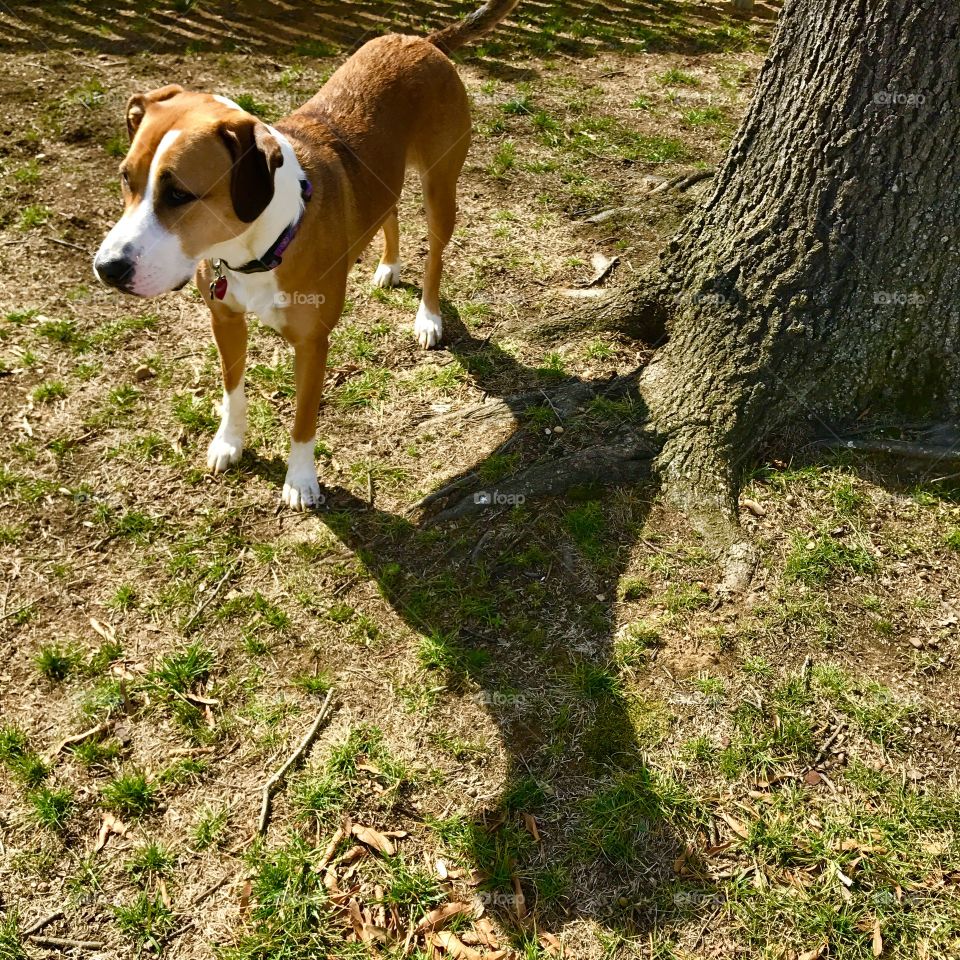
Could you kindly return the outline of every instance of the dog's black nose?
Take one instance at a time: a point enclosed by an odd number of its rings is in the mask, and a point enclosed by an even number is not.
[[[107,259],[97,259],[94,264],[97,275],[104,283],[119,289],[124,289],[132,279],[133,271],[133,264],[130,259],[121,256]]]

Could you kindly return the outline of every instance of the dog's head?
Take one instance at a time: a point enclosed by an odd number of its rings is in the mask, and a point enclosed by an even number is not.
[[[125,208],[123,215],[106,236],[94,260],[94,272],[101,281],[129,293],[149,298],[180,287],[190,280],[198,264],[211,249],[241,235],[264,211],[274,196],[274,171],[284,162],[280,144],[264,124],[229,101],[206,94],[185,92],[180,86],[172,85],[129,99],[126,118],[132,144],[120,167]]]

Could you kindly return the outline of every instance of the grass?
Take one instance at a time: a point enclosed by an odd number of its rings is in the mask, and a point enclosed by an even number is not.
[[[157,786],[140,771],[133,770],[118,775],[104,785],[101,791],[102,802],[106,808],[124,816],[139,818],[146,815],[155,809],[159,801]]]
[[[139,948],[147,948],[156,952],[161,952],[163,936],[172,930],[175,920],[171,908],[165,904],[159,893],[140,892],[131,903],[113,908],[118,928],[129,940]]]
[[[879,566],[876,560],[862,544],[847,544],[826,533],[820,533],[810,537],[796,532],[792,538],[792,544],[785,563],[785,576],[788,581],[798,582],[811,586],[822,586],[844,575],[869,575],[874,573]]]
[[[51,209],[41,204],[30,204],[21,210],[18,223],[20,229],[24,231],[35,229],[44,225],[48,222],[53,212]]]
[[[177,861],[177,856],[169,848],[156,841],[149,841],[138,848],[126,862],[126,871],[136,880],[142,883],[156,880],[172,873]]]
[[[347,316],[334,332],[317,456],[331,511],[309,515],[275,514],[293,409],[292,351],[253,323],[248,348],[251,433],[240,469],[213,478],[204,469],[221,381],[200,298],[188,288],[139,308],[95,285],[79,251],[57,253],[62,283],[51,288],[31,264],[0,315],[0,401],[9,429],[0,439],[0,561],[7,576],[0,633],[9,638],[0,732],[5,837],[0,942],[11,957],[33,949],[18,929],[66,904],[70,921],[47,932],[107,941],[126,957],[164,954],[215,951],[227,960],[390,957],[425,911],[452,898],[478,899],[504,945],[528,960],[546,957],[539,933],[561,936],[569,956],[686,955],[801,956],[828,941],[824,957],[866,960],[878,919],[887,959],[957,954],[958,801],[950,745],[958,722],[952,602],[960,572],[959,497],[950,484],[880,477],[880,463],[843,458],[770,466],[751,476],[747,494],[768,508],[765,517],[744,516],[762,560],[748,597],[718,596],[719,563],[646,485],[591,488],[429,526],[411,504],[446,481],[476,475],[449,501],[644,427],[646,412],[634,397],[598,397],[558,416],[544,399],[511,417],[460,421],[458,411],[552,388],[560,378],[604,381],[650,356],[625,332],[542,336],[539,325],[567,307],[555,294],[583,282],[594,250],[622,257],[614,285],[654,258],[697,197],[643,202],[641,179],[715,166],[745,107],[766,23],[681,7],[579,18],[561,5],[518,6],[519,29],[496,33],[463,74],[474,102],[476,137],[460,185],[461,223],[444,264],[445,350],[421,354],[410,335],[425,247],[420,192],[407,192],[400,209],[408,283],[397,291],[369,290],[376,248],[351,273]],[[114,167],[127,146],[119,89],[143,89],[128,67],[110,62],[99,92],[67,56],[54,103],[32,105],[7,90],[10,124],[23,141],[7,159],[6,231],[19,243],[54,229],[84,247],[119,209]],[[310,40],[259,73],[227,32],[186,60],[213,59],[223,88],[250,92],[248,108],[270,115],[309,95],[346,53]],[[247,843],[257,787],[295,748],[332,685],[334,714],[275,800],[267,841]],[[362,945],[324,882],[328,867],[362,910],[398,912],[400,936],[388,944]],[[347,854],[358,839],[344,838],[323,870],[319,858],[343,821],[407,833],[392,856]],[[92,856],[100,818],[109,811],[131,828]],[[50,203],[47,225],[19,233],[21,210]],[[192,899],[235,868],[243,855],[238,882],[198,905]],[[215,919],[215,946],[204,943],[203,926],[178,932],[197,910]],[[61,208],[47,188],[65,181],[91,185]],[[610,207],[627,207],[612,226],[573,222]],[[131,15],[130,30],[148,37],[160,8]],[[44,760],[64,738],[108,721],[108,727]],[[577,67],[609,51],[626,74]],[[180,0],[163,8],[187,21],[207,8]],[[483,954],[470,917],[449,926]],[[523,889],[529,915],[517,922],[515,882]],[[423,960],[430,950],[418,937],[409,956]],[[459,876],[440,883],[436,861]],[[642,71],[626,62],[643,44]],[[94,919],[88,897],[109,904]],[[91,617],[118,640],[98,638]]]
[[[44,785],[30,792],[29,799],[33,818],[41,826],[49,830],[57,832],[63,831],[75,808],[75,801],[72,793],[67,787],[51,788]]]
[[[41,647],[35,659],[37,669],[46,680],[53,682],[61,682],[67,679],[78,670],[82,662],[83,656],[81,652],[75,648],[58,644],[46,644]]]
[[[230,814],[229,809],[225,807],[216,809],[207,807],[200,811],[199,818],[193,832],[193,843],[195,848],[201,851],[217,844],[223,836],[226,829]]]
[[[163,696],[183,695],[192,691],[194,687],[208,678],[215,662],[215,654],[200,641],[195,641],[180,651],[161,657],[147,676],[150,683]]]
[[[10,912],[0,917],[0,957],[4,960],[29,960],[28,956],[22,945],[20,934],[17,912]]]

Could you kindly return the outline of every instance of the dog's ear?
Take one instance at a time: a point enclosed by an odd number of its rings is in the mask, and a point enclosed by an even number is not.
[[[224,120],[220,127],[220,133],[232,157],[233,163],[231,175],[231,197],[236,215],[244,224],[256,220],[274,197],[274,171],[284,163],[280,145],[264,124],[250,115]]]
[[[183,87],[176,84],[171,84],[145,94],[135,94],[128,101],[126,109],[126,120],[129,137],[132,140],[149,106],[154,103],[172,98],[183,91]]]

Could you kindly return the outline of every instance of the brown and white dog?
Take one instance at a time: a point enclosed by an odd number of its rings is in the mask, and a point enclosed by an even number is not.
[[[349,270],[379,229],[384,233],[383,253],[372,283],[382,287],[398,285],[401,271],[397,205],[408,165],[419,170],[429,231],[429,251],[414,331],[424,349],[438,345],[442,335],[439,290],[443,253],[455,227],[457,182],[470,141],[470,118],[465,88],[447,54],[491,29],[512,11],[519,0],[490,0],[466,19],[426,38],[389,35],[368,42],[341,67],[311,100],[271,127],[227,99],[170,85],[130,99],[126,111],[131,147],[120,168],[126,209],[95,255],[94,270],[100,281],[137,296],[152,297],[184,286],[193,275],[211,311],[213,332],[221,358],[224,389],[221,424],[208,449],[208,467],[217,473],[240,460],[246,424],[244,385],[247,337],[245,313],[252,313],[282,334],[295,350],[296,410],[282,500],[293,508],[310,508],[321,501],[314,454],[316,420],[322,394],[329,337],[341,314]]]

